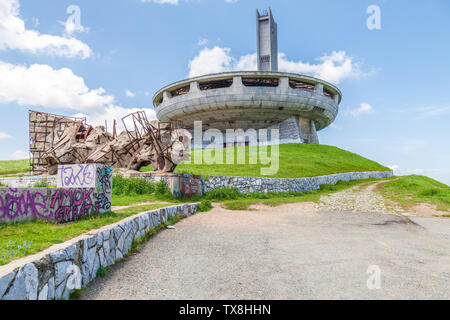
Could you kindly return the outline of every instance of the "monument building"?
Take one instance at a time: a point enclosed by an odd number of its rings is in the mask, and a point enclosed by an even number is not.
[[[153,100],[158,120],[163,121],[181,121],[186,128],[192,130],[196,121],[202,121],[202,130],[219,129],[224,133],[228,129],[269,129],[279,129],[280,144],[295,143],[319,143],[317,132],[332,124],[338,113],[342,95],[337,87],[323,80],[305,75],[278,71],[278,28],[270,9],[266,12],[261,13],[257,10],[256,18],[257,26],[257,71],[239,71],[210,74],[175,82],[159,90],[154,96]],[[225,146],[230,146],[230,141],[225,141]],[[223,147],[221,144],[213,147]]]

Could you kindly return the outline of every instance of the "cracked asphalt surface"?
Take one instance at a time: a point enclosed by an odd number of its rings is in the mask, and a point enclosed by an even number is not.
[[[312,203],[296,203],[273,208],[261,207],[254,211],[229,211],[218,207],[207,213],[200,213],[178,223],[175,230],[164,230],[142,246],[141,252],[112,267],[110,273],[103,278],[95,279],[84,292],[83,299],[301,299],[450,299],[450,218],[408,218],[385,214],[318,211]],[[370,276],[367,271],[373,264],[381,269],[381,289],[369,290],[366,284]]]

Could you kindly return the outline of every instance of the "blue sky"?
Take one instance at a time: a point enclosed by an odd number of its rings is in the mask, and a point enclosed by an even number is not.
[[[279,28],[280,70],[307,73],[334,82],[344,94],[339,115],[334,125],[319,132],[320,143],[338,146],[395,168],[398,174],[425,174],[450,185],[450,40],[450,4],[448,0],[413,1],[403,0],[367,1],[361,0],[277,1],[173,0],[146,1],[136,0],[95,1],[79,0],[0,0],[0,159],[22,158],[28,149],[27,109],[31,109],[68,115],[83,114],[97,125],[105,119],[118,119],[130,111],[143,107],[150,116],[154,115],[151,96],[162,86],[189,76],[210,72],[253,68],[256,48],[255,9],[271,7]],[[381,8],[381,30],[368,30],[366,23],[369,16],[366,11],[371,4]],[[81,26],[69,23],[74,12],[66,9],[73,4],[80,8]]]

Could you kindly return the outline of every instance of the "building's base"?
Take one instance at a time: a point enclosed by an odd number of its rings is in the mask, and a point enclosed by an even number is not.
[[[272,145],[280,144],[313,143],[319,143],[319,141],[314,121],[309,119],[296,117],[294,116],[276,125],[266,128],[267,132],[267,139],[260,137],[251,130],[243,131],[243,136],[238,139],[234,136],[227,136],[227,134],[223,132],[221,133],[221,137],[212,137],[208,134],[203,133],[203,139],[202,143],[199,143],[200,139],[196,138],[193,132],[192,149],[214,149],[239,146]],[[278,138],[273,132],[273,130],[278,130]]]

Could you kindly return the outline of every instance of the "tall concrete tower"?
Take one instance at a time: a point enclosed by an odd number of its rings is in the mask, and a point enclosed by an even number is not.
[[[270,7],[269,7],[268,11],[260,13],[257,9],[256,15],[257,21],[257,51],[258,67],[258,71],[269,71],[278,72],[278,50],[277,29],[277,25],[273,18],[272,13]]]

